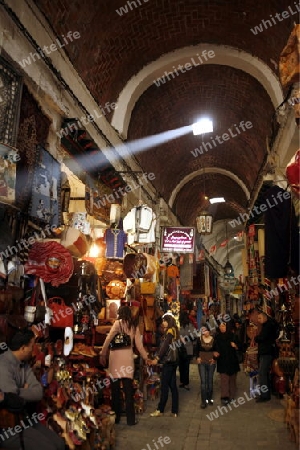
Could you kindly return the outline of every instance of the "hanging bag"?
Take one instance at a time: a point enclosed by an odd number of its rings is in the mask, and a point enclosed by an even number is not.
[[[121,331],[114,336],[109,345],[109,348],[112,350],[120,349],[129,348],[132,346],[131,339],[130,335],[129,335],[123,331],[121,320],[119,323]]]
[[[33,288],[31,297],[27,301],[25,305],[24,312],[24,317],[27,322],[31,324],[36,323],[43,322],[45,319],[46,307],[46,303],[41,286],[42,280],[39,278],[35,287]],[[40,298],[42,294],[42,299]]]
[[[50,328],[58,328],[73,327],[74,319],[74,310],[66,305],[63,298],[59,297],[53,297],[48,300],[48,305],[52,312],[52,315],[50,323]]]

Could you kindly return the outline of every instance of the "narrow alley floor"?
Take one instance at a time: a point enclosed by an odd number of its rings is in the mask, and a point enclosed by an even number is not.
[[[150,417],[150,413],[156,409],[157,401],[147,400],[146,405],[146,411],[141,415],[137,416],[139,423],[133,427],[126,426],[126,417],[121,417],[121,423],[116,426],[116,443],[115,450],[157,450],[161,449],[170,450],[251,450],[255,449],[286,450],[296,450],[298,446],[289,440],[289,432],[284,421],[284,400],[272,396],[271,401],[264,403],[256,403],[254,399],[249,400],[249,378],[241,371],[238,375],[237,383],[238,388],[236,397],[245,397],[245,403],[229,410],[222,415],[218,409],[220,405],[220,393],[219,374],[215,373],[214,392],[214,405],[208,407],[204,410],[200,408],[200,385],[197,364],[191,364],[190,371],[190,392],[179,388],[179,416],[175,418],[170,416],[170,394],[164,417]],[[215,410],[219,411],[219,417],[211,420],[206,416]]]

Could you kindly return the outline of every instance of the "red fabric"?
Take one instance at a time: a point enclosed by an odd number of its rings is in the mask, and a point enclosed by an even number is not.
[[[286,167],[286,175],[289,183],[293,192],[300,198],[300,148],[296,153],[295,161]]]
[[[45,282],[50,282],[54,286],[58,286],[68,281],[72,275],[74,266],[72,257],[69,251],[62,245],[54,241],[47,242],[35,242],[29,252],[28,257],[28,261],[25,265],[25,273],[37,275],[39,277]],[[59,263],[59,267],[51,267],[49,264],[49,258],[56,258]]]

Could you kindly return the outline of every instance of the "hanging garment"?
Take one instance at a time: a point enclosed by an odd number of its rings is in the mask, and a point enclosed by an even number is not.
[[[153,212],[151,208],[147,206],[144,205],[139,207],[136,210],[136,216],[137,230],[142,233],[143,232],[149,232],[152,222],[153,216]]]
[[[134,235],[136,231],[136,207],[135,207],[131,209],[124,218],[123,221],[123,229],[125,233],[129,234]]]
[[[293,269],[297,270],[299,263],[298,253],[299,245],[299,234],[295,231],[297,230],[294,210],[291,204],[291,198],[286,198],[282,196],[287,192],[277,186],[274,186],[265,193],[265,200],[268,208],[265,214],[265,273],[268,278],[282,278],[287,276],[289,263]]]
[[[125,232],[123,230],[119,229],[106,229],[104,237],[106,245],[106,257],[109,258],[123,258],[124,254],[124,247],[127,241],[127,237]]]
[[[139,232],[136,238],[139,243],[150,244],[148,243],[153,243],[155,242],[155,238],[156,220],[156,216],[153,212],[152,214],[152,221],[148,232]]]

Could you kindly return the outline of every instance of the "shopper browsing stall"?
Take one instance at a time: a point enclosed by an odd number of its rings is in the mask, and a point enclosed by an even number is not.
[[[127,425],[134,425],[137,423],[135,419],[133,378],[134,376],[134,359],[133,348],[134,342],[137,349],[145,361],[147,360],[147,353],[142,344],[140,332],[138,327],[134,325],[130,308],[127,306],[120,306],[118,313],[118,320],[115,321],[104,343],[100,356],[100,363],[106,367],[108,351],[111,343],[111,349],[109,353],[109,371],[113,380],[111,384],[112,394],[112,407],[116,414],[116,423],[120,423],[121,413],[120,381],[122,381],[123,388],[125,395]],[[114,348],[113,343],[116,336],[122,333],[130,336],[130,342],[128,346],[123,348]]]

